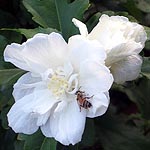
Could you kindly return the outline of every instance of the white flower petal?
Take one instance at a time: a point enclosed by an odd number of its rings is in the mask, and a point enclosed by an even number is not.
[[[20,111],[19,107],[23,107],[21,106],[17,105],[19,106],[13,107],[12,108],[10,112],[9,111],[8,118],[9,126],[17,133],[32,134],[37,131],[39,127],[36,125],[37,119],[36,117],[32,116],[32,114],[26,113],[20,113]]]
[[[106,55],[105,51],[101,45],[100,46],[99,42],[95,41],[91,41],[79,35],[75,35],[77,36],[73,36],[70,38],[68,43],[70,51],[69,59],[72,63],[76,70],[79,70],[80,64],[83,61],[87,59],[89,59],[101,62],[102,63],[104,63],[105,58],[106,60]]]
[[[13,63],[13,64],[22,69],[36,73],[41,73],[45,71],[49,68],[54,68],[59,66],[63,63],[66,58],[66,55],[68,51],[67,48],[67,44],[64,40],[60,34],[56,33],[46,34],[42,34],[42,33],[34,36],[33,38],[29,39],[24,43],[22,45],[13,43],[13,44],[7,46],[4,52],[4,55],[5,61]]]
[[[58,104],[54,111],[54,115],[56,113],[61,113],[63,110],[64,109],[67,107],[67,101],[63,100],[62,101],[58,103]],[[66,99],[67,99],[67,97],[63,98]]]
[[[43,134],[47,137],[53,137],[53,134],[52,136],[50,125],[51,125],[50,120],[50,116],[49,117],[49,121],[48,119],[47,124],[45,121],[46,124],[41,125],[41,130]],[[67,101],[61,101],[61,103],[60,101],[56,107],[55,107],[54,111],[51,115],[56,115],[54,114],[60,113],[64,110],[62,109],[65,109],[67,105]],[[53,131],[55,129],[54,127]]]
[[[64,70],[66,78],[68,79],[69,77],[73,72],[73,67],[70,62],[68,62],[64,64]]]
[[[48,111],[44,114],[38,116],[37,122],[37,126],[41,126],[45,124],[47,121],[50,115],[51,110],[50,112],[50,110]]]
[[[122,44],[123,43],[129,43],[130,41],[135,42],[131,44],[137,43],[142,44],[140,52],[141,51],[147,38],[146,35],[146,33],[141,25],[137,23],[131,22],[126,17],[122,16],[113,16],[109,17],[108,15],[102,15],[100,18],[99,23],[96,25],[88,36],[89,39],[94,40],[98,40],[105,48],[108,52],[108,48],[110,50],[118,45]],[[132,49],[128,49],[128,51],[132,51]],[[126,52],[128,53],[127,50]],[[121,49],[120,50],[121,52]]]
[[[80,71],[80,79],[79,83],[82,88],[85,89],[89,89],[94,93],[100,92],[104,92],[109,90],[113,82],[113,78],[109,70],[105,65],[89,60],[87,61],[86,61],[81,64]]]
[[[42,115],[43,114],[44,114],[49,111],[52,107],[57,104],[59,100],[56,100],[54,96],[52,94],[49,89],[45,89],[41,90],[35,89],[35,92],[31,95],[34,102],[33,112],[35,112]]]
[[[8,114],[7,113],[9,125],[16,133],[18,133],[31,134],[37,131],[38,127],[36,123],[37,121],[37,116],[35,115],[34,114],[31,110],[32,102],[29,103],[29,99],[26,100],[22,99],[24,100],[17,101],[11,108]],[[28,96],[27,97],[28,99]]]
[[[63,109],[60,113],[52,114],[46,124],[41,127],[41,129],[44,135],[48,137],[53,137],[58,141],[64,145],[75,144],[82,140],[81,139],[84,129],[85,125],[86,113],[85,111],[81,111],[80,113],[79,107],[76,101],[69,102],[65,109]]]
[[[107,97],[108,95],[107,96],[103,93],[97,93],[99,94],[92,96],[94,97],[89,100],[89,101],[92,105],[89,109],[88,107],[87,116],[87,117],[92,118],[103,115],[106,111],[109,105],[109,97]],[[89,90],[89,94],[93,94],[90,92]]]
[[[31,70],[30,66],[28,65],[27,64],[25,59],[21,52],[22,52],[25,46],[25,44],[19,45],[21,44],[12,43],[12,44],[7,46],[4,51],[4,59],[6,62],[10,62],[17,66],[18,67],[24,70]]]
[[[89,39],[93,40],[97,40],[104,46],[106,50],[109,49],[113,48],[114,46],[118,46],[117,45],[122,43],[125,42],[125,39],[123,35],[123,32],[120,31],[124,29],[124,26],[121,25],[128,20],[126,17],[124,17],[116,16],[112,18],[107,15],[102,15],[99,20],[99,23],[96,25],[88,36]]]
[[[81,35],[86,37],[88,35],[88,31],[86,25],[80,21],[74,18],[73,17],[72,21],[76,27],[78,27]]]
[[[68,86],[67,93],[73,94],[74,93],[78,90],[78,74],[74,74],[69,78],[68,82]],[[74,85],[74,89],[71,88],[72,85]],[[70,89],[71,89],[71,90],[70,91]]]
[[[129,19],[125,17],[115,16],[110,17],[107,15],[102,15],[100,18],[99,23],[96,25],[88,36],[89,39],[93,40],[97,40],[107,49],[105,50],[110,49],[120,44],[125,42],[124,32],[121,31],[125,29],[124,25],[128,20]]]
[[[114,77],[114,81],[119,84],[122,83],[124,83],[126,81],[130,81],[136,79],[138,77],[141,70],[142,60],[140,56],[138,55],[133,55],[131,56],[130,56],[120,61],[117,61],[119,62],[113,64],[111,68],[111,71]]]
[[[145,31],[143,26],[140,25],[140,27],[138,23],[133,23],[134,29],[135,30],[132,36],[133,38],[134,36],[134,38],[137,43],[141,43],[143,48],[144,48],[146,40],[147,40],[147,35]]]
[[[142,50],[142,45],[140,43],[136,43],[133,41],[128,41],[127,43],[123,43],[119,45],[118,45],[110,50],[111,51],[107,52],[106,65],[109,66],[113,65],[113,63],[117,63],[117,62],[122,60],[129,56],[137,54]]]
[[[33,77],[31,73],[30,74],[29,72],[21,76],[15,84],[14,87],[13,94],[15,101],[16,101],[27,95],[32,93],[35,88],[35,87],[40,86],[40,87],[44,86],[42,82],[41,83],[41,78],[37,77]]]
[[[113,42],[111,40],[111,34],[109,28],[104,24],[101,25],[99,22],[93,29],[89,35],[88,36],[89,39],[92,40],[97,40],[107,49],[111,47],[109,46],[111,46]],[[117,42],[118,43],[121,43],[119,42],[118,41],[117,39]]]
[[[15,102],[15,103],[10,110],[8,114],[8,118],[9,126],[12,127],[15,132],[20,133],[31,134],[35,132],[38,128],[38,125],[40,125],[46,122],[48,118],[47,112],[48,112],[54,107],[57,102],[52,96],[49,90],[36,90],[35,88],[34,92],[25,96],[18,101]],[[45,115],[47,116],[44,116]]]

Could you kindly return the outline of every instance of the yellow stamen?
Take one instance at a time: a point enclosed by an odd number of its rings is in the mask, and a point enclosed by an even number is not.
[[[62,76],[60,76],[55,74],[50,78],[50,82],[48,83],[48,87],[52,92],[53,95],[58,99],[59,99],[61,95],[65,93],[65,92],[68,87],[68,81]]]

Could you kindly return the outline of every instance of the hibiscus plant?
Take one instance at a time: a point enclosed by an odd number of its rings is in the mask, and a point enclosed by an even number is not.
[[[125,150],[150,150],[150,26],[150,4],[149,0],[110,0],[112,1],[99,0],[20,0],[8,2],[2,0],[1,14],[0,33],[0,137],[0,149],[3,150]]]

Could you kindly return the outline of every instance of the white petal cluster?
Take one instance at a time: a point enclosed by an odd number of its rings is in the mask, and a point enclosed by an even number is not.
[[[109,70],[105,65],[106,54],[105,51],[98,41],[90,40],[81,36],[77,36],[71,37],[67,44],[61,35],[57,33],[52,33],[50,34],[38,34],[24,43],[20,45],[15,43],[7,46],[4,52],[4,57],[5,61],[13,63],[16,67],[29,71],[20,78],[14,86],[13,94],[15,102],[8,114],[8,118],[9,126],[17,133],[31,134],[35,132],[40,128],[43,134],[47,137],[53,137],[64,145],[75,144],[81,140],[85,125],[86,117],[93,118],[104,114],[108,108],[109,102],[108,90],[109,90],[113,82],[113,78]],[[79,89],[88,97],[92,97],[86,100],[93,106],[89,107],[81,107],[76,94]]]
[[[139,54],[143,48],[146,40],[146,34],[142,26],[136,23],[130,22],[126,17],[118,16],[114,16],[110,17],[106,15],[102,15],[97,24],[89,34],[85,24],[74,18],[73,21],[75,25],[79,28],[81,35],[75,35],[69,38],[68,43],[66,43],[62,36],[58,33],[44,34],[36,34],[33,38],[29,39],[23,44],[19,44],[13,43],[7,46],[4,52],[4,57],[5,61],[10,62],[19,68],[27,71],[27,73],[20,77],[14,86],[13,94],[15,101],[8,114],[8,118],[9,126],[17,133],[31,134],[35,132],[40,128],[43,134],[47,137],[53,137],[64,145],[75,144],[81,141],[82,136],[85,127],[86,117],[92,118],[103,115],[107,110],[109,103],[109,90],[113,82],[122,83],[126,81],[130,81],[138,77],[141,68],[142,60]]]
[[[122,83],[126,81],[130,81],[135,79],[137,78],[139,74],[141,69],[142,59],[139,54],[143,48],[147,37],[143,27],[137,23],[128,21],[128,18],[121,16],[112,16],[110,17],[106,15],[102,15],[99,20],[99,22],[88,35],[88,32],[85,24],[74,18],[73,21],[75,25],[79,28],[81,35],[85,37],[90,40],[97,40],[104,48],[107,54],[106,62],[106,66],[110,67],[111,73],[113,74],[114,80],[117,83]]]

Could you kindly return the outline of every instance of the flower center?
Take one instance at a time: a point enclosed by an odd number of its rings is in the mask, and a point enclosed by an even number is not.
[[[68,88],[68,82],[65,78],[64,76],[60,76],[60,75],[55,74],[51,76],[53,77],[50,78],[50,82],[48,83],[48,87],[51,91],[54,96],[58,99],[65,93]]]
[[[68,95],[73,94],[77,91],[78,87],[78,75],[77,73],[73,73],[73,68],[71,64],[69,63],[67,63],[63,65],[65,66],[61,66],[55,69],[56,70],[49,69],[45,72],[42,75],[43,80],[45,80],[47,87],[55,98],[60,100],[67,99]]]

